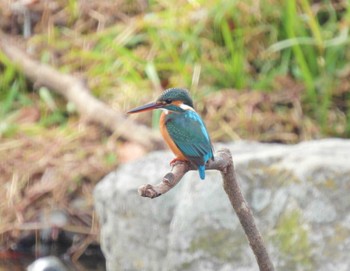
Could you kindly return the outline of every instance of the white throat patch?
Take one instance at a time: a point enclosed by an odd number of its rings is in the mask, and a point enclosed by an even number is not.
[[[166,115],[169,114],[169,110],[162,108],[161,109]]]
[[[184,110],[188,110],[195,111],[192,107],[187,105],[183,103],[181,105],[180,103],[180,108]]]

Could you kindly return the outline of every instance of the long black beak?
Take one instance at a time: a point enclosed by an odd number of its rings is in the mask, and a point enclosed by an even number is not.
[[[159,108],[163,107],[162,106],[161,104],[155,102],[151,102],[153,103],[150,103],[140,106],[129,111],[126,113],[131,114],[136,113],[143,112],[156,109]]]

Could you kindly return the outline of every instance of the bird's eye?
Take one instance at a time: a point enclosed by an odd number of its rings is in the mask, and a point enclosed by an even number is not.
[[[166,99],[165,102],[167,104],[171,104],[172,100],[170,99]]]

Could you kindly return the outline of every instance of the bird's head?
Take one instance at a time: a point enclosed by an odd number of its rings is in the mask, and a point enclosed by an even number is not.
[[[156,109],[162,109],[167,110],[173,112],[182,112],[185,110],[193,110],[193,102],[187,90],[179,88],[172,88],[165,90],[155,102],[149,103],[128,111],[129,114],[142,112],[151,110]]]

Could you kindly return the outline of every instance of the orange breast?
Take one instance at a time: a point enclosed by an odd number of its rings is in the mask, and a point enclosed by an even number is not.
[[[169,134],[165,125],[165,119],[166,115],[163,111],[160,118],[160,130],[163,137],[165,141],[171,150],[175,155],[177,159],[186,161],[187,159],[182,153],[171,138]],[[169,114],[171,114],[170,112]]]

